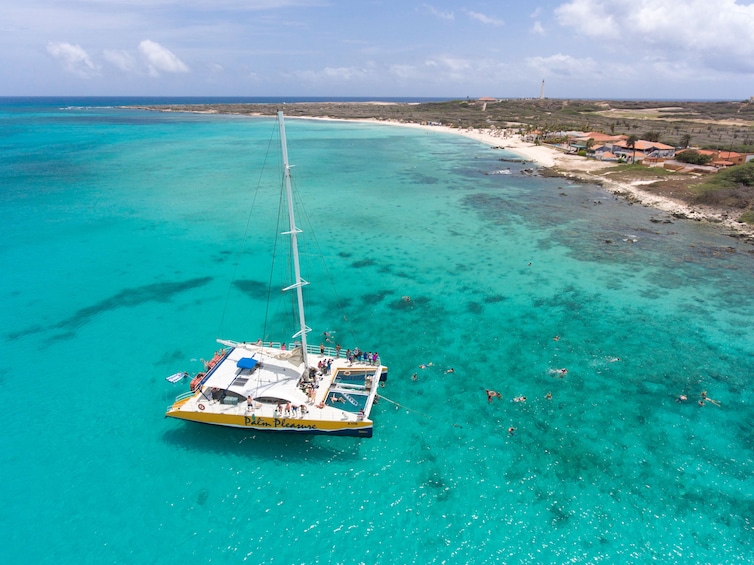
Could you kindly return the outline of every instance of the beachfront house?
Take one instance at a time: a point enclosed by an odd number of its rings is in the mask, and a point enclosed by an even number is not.
[[[602,161],[615,162],[619,162],[619,157],[612,152],[610,145],[603,144],[593,146],[586,150],[586,155],[587,157]]]
[[[667,159],[672,159],[675,154],[675,148],[665,144],[641,140],[636,141],[635,146],[631,146],[627,143],[628,135],[612,135],[593,131],[591,132],[568,132],[568,139],[563,149],[570,153],[580,153],[592,158],[607,161],[611,161],[640,162],[649,165],[662,162]]]
[[[612,152],[621,159],[627,162],[644,162],[648,164],[652,162],[660,162],[668,159],[672,159],[675,155],[675,147],[661,143],[642,140],[637,140],[633,146],[629,145],[625,139],[612,144]]]
[[[522,139],[527,142],[534,143],[538,142],[543,133],[537,129],[527,131],[522,135]]]
[[[588,156],[593,147],[606,147],[611,151],[612,144],[624,140],[628,137],[624,135],[611,135],[599,132],[569,132],[568,137],[568,148],[569,152],[576,153],[580,151],[586,151]]]

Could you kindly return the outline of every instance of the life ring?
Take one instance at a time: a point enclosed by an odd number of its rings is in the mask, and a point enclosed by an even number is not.
[[[199,411],[200,410],[202,411],[206,409],[205,408],[204,404],[200,404],[202,403],[198,404]]]
[[[344,375],[346,376],[350,376],[351,374],[351,372],[349,371],[344,371]]]

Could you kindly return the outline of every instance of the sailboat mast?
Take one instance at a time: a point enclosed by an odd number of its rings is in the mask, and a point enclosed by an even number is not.
[[[282,234],[291,236],[291,248],[294,270],[294,284],[282,290],[286,291],[295,288],[297,294],[299,321],[300,329],[292,338],[300,337],[304,363],[307,367],[307,345],[306,336],[310,328],[306,327],[302,287],[309,283],[301,278],[297,237],[301,230],[296,227],[295,221],[291,183],[290,166],[288,160],[288,155],[283,112],[278,110],[278,116],[284,172],[285,187],[288,210],[289,224],[289,231]]]

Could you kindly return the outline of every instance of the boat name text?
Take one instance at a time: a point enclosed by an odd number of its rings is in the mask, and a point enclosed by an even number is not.
[[[261,418],[257,418],[255,415],[244,417],[244,425],[249,426],[276,428],[303,429],[316,429],[316,426],[309,424],[303,424],[294,420],[290,420],[285,418],[273,418],[271,422]]]

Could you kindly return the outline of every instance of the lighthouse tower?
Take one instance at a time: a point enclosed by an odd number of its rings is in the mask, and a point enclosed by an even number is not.
[[[544,92],[545,82],[543,78],[541,85],[539,99],[544,99]]]

